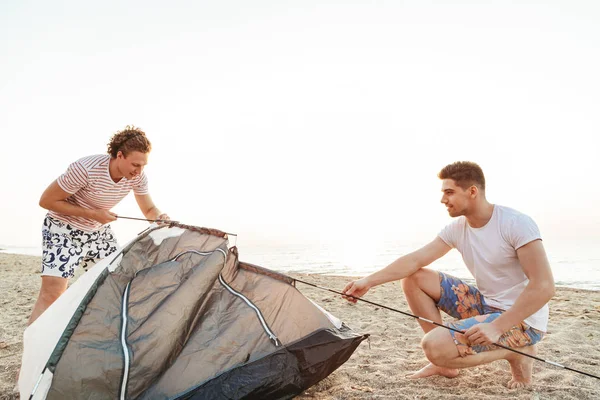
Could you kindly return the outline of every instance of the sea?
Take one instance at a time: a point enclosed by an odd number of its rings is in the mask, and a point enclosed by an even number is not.
[[[302,273],[358,277],[367,275],[384,267],[400,256],[414,250],[415,246],[401,246],[381,241],[363,248],[360,243],[343,244],[338,242],[300,243],[287,242],[274,244],[268,241],[249,243],[237,243],[240,255],[240,260],[284,273]],[[556,248],[546,249],[556,286],[593,290],[600,290],[600,249],[592,245],[583,247],[564,246]],[[448,273],[471,282],[473,277],[464,265],[461,256],[455,249],[432,264],[430,268]],[[9,253],[39,256],[41,252],[41,247],[19,247],[0,244],[0,253]]]

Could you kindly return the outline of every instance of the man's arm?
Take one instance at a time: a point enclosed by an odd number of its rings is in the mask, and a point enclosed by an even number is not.
[[[40,199],[39,204],[42,208],[62,214],[86,218],[95,220],[103,224],[105,224],[116,220],[116,215],[108,210],[92,209],[87,209],[67,202],[66,199],[72,195],[61,188],[56,180],[49,185],[43,193]]]
[[[517,255],[524,272],[530,282],[516,300],[513,306],[490,324],[479,324],[464,332],[472,344],[487,345],[497,341],[501,335],[533,314],[540,309],[553,297],[555,290],[553,275],[541,240],[535,240],[517,249]]]
[[[428,265],[448,253],[452,248],[439,237],[436,237],[433,241],[421,248],[413,252],[399,258],[384,268],[370,275],[358,280],[348,283],[342,292],[355,297],[361,297],[368,292],[369,289],[375,286],[392,281],[400,280],[415,273],[419,269]],[[347,300],[355,303],[357,300],[349,297],[343,297]]]
[[[149,194],[139,195],[135,194],[135,198],[139,207],[141,211],[147,219],[152,220],[170,220],[169,216],[165,213],[163,213],[157,208]]]

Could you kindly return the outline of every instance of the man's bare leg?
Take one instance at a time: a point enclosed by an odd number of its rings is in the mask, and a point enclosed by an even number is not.
[[[42,276],[42,283],[39,294],[27,324],[27,326],[31,325],[59,296],[66,290],[68,283],[68,279],[59,277],[46,276]],[[16,374],[16,381],[18,382],[20,373],[20,367]],[[18,392],[18,383],[14,388],[14,392]]]
[[[68,279],[59,277],[47,276],[42,276],[42,283],[38,297],[27,324],[29,326],[67,289]]]
[[[439,274],[435,271],[426,268],[422,268],[414,274],[402,280],[401,282],[403,290],[411,311],[416,315],[441,324],[442,320],[441,315],[436,305],[440,299],[441,294]],[[456,377],[459,373],[457,369],[453,368],[446,368],[430,364],[413,374],[407,376],[408,378],[413,379],[421,378],[434,375],[439,375],[451,378]],[[419,320],[417,320],[426,334],[437,327],[432,324]]]
[[[487,351],[472,355],[461,357],[451,336],[449,331],[443,328],[437,328],[425,336],[422,343],[423,348],[428,359],[434,364],[445,368],[454,369],[466,368],[481,365],[505,358],[510,364],[512,374],[512,378],[507,385],[510,388],[519,388],[531,385],[532,379],[533,359],[508,350],[502,349]],[[520,352],[531,355],[535,355],[537,350],[535,345],[517,348]]]

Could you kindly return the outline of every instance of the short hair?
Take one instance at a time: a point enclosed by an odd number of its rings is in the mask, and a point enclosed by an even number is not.
[[[474,185],[478,186],[481,190],[485,190],[485,178],[481,167],[476,163],[468,161],[458,161],[444,167],[438,174],[439,179],[451,179],[455,181],[456,185],[465,190]]]
[[[119,151],[121,151],[125,157],[132,151],[137,151],[143,153],[149,153],[151,150],[151,144],[144,131],[132,125],[127,125],[124,129],[114,134],[108,144],[108,153],[112,158],[116,158]]]

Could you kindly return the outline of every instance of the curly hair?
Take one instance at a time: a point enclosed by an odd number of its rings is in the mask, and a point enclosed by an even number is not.
[[[124,129],[114,134],[108,144],[108,153],[112,158],[116,158],[119,151],[121,151],[125,157],[132,151],[137,151],[143,153],[149,153],[151,150],[151,144],[144,131],[132,125],[127,125]]]
[[[466,190],[468,188],[473,185],[478,186],[481,190],[485,190],[485,178],[481,167],[476,163],[468,161],[459,161],[445,166],[438,174],[439,179],[451,179],[455,181],[456,185]]]

